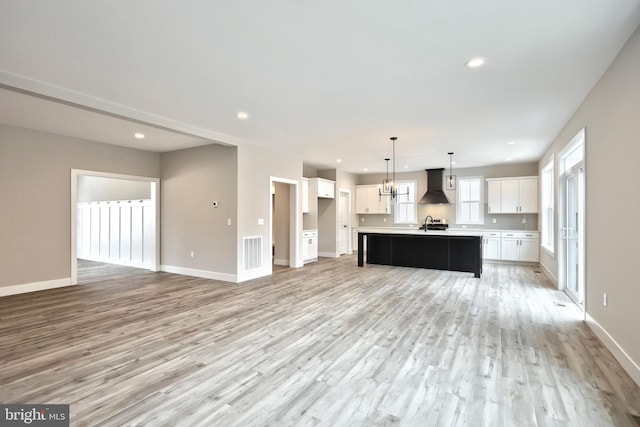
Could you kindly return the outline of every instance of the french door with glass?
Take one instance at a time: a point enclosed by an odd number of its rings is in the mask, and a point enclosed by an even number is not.
[[[566,199],[564,205],[566,208],[564,226],[562,229],[562,237],[565,251],[564,270],[566,281],[566,292],[584,309],[585,292],[583,272],[584,270],[584,244],[583,240],[584,220],[584,174],[581,166],[577,166],[566,172],[568,172],[565,176],[565,195]]]

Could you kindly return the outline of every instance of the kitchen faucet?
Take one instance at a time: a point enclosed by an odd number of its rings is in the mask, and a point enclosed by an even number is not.
[[[431,215],[427,215],[424,221],[424,231],[426,232],[428,229],[427,224],[433,224],[433,218]]]

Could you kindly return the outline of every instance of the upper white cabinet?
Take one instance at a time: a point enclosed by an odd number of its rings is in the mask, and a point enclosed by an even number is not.
[[[305,213],[309,213],[309,179],[305,178],[303,178],[302,185],[302,212]]]
[[[495,178],[487,179],[488,185],[488,194],[487,198],[488,204],[488,213],[492,214],[503,213],[538,213],[538,177],[516,177],[512,178]]]
[[[321,198],[325,198],[334,199],[335,197],[335,181],[328,180],[321,178],[313,178],[309,180],[310,185],[315,185],[317,189],[317,197]]]
[[[379,185],[358,185],[356,188],[356,214],[390,214],[390,196],[380,196],[379,191]]]

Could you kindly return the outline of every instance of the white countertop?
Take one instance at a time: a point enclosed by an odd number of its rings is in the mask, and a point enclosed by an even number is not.
[[[457,235],[468,234],[473,235],[496,232],[507,233],[539,233],[539,230],[519,230],[501,229],[479,228],[469,228],[453,227],[444,232],[448,235],[457,234]],[[377,227],[354,227],[353,230],[356,231],[362,230],[363,232],[400,233],[413,234],[414,232],[418,234],[425,234],[424,230],[419,230],[415,227]],[[439,232],[434,230],[430,230],[426,233]]]
[[[393,234],[425,235],[430,236],[477,236],[482,237],[483,233],[479,231],[473,231],[461,229],[459,230],[429,230],[427,231],[415,229],[389,228],[379,228],[372,227],[368,228],[359,228],[356,230],[368,233]]]

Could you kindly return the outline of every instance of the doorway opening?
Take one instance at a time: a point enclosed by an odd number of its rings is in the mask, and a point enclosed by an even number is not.
[[[282,178],[270,177],[270,187],[271,187],[269,228],[271,247],[271,260],[270,267],[272,273],[278,271],[288,268],[296,268],[302,266],[301,258],[298,254],[299,247],[298,243],[299,239],[298,231],[299,227],[298,210],[298,182]]]
[[[159,271],[159,179],[154,178],[72,169],[71,174],[71,283],[75,285],[78,281],[78,261],[85,260],[142,268],[154,271]]]
[[[351,228],[350,219],[351,211],[350,207],[351,195],[351,191],[344,189],[339,189],[338,222],[338,241],[339,255],[350,254],[352,250],[351,245],[350,233]]]
[[[585,145],[585,129],[582,129],[559,155],[558,187],[560,240],[559,249],[559,285],[579,307],[582,311],[586,312],[585,247]]]

